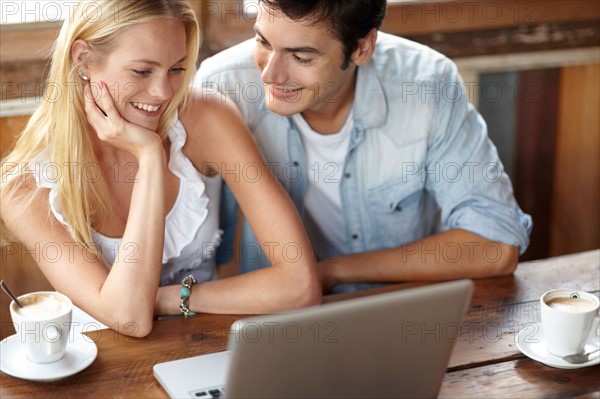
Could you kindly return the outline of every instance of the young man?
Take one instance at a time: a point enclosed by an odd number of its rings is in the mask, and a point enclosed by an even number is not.
[[[512,274],[520,254],[527,248],[532,219],[520,210],[493,144],[488,140],[485,122],[469,103],[455,65],[444,56],[424,46],[378,31],[385,13],[386,0],[328,0],[305,2],[290,0],[261,0],[253,38],[204,61],[197,76],[197,84],[230,97],[237,103],[266,160],[295,203],[305,223],[318,258],[324,291],[363,288],[374,283],[415,280],[443,280]],[[265,266],[264,259],[251,243],[251,231],[245,230],[241,254],[242,271]],[[249,165],[239,165],[239,178],[253,178]],[[230,201],[222,211],[236,214]],[[285,250],[285,243],[273,243],[274,250]]]

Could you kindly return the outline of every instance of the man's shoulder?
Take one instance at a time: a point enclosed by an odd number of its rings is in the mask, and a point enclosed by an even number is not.
[[[414,56],[420,56],[424,58],[435,59],[448,59],[443,54],[423,44],[398,36],[382,32],[378,32],[378,36],[376,46],[376,54],[395,53],[399,53],[403,55]]]
[[[250,39],[222,51],[206,59],[200,64],[199,75],[205,80],[225,72],[231,73],[240,72],[246,73],[258,71],[252,57],[252,53],[254,46],[254,39]]]
[[[438,75],[454,64],[450,59],[441,53],[425,45],[397,36],[381,32],[379,32],[375,52],[373,56],[373,60],[380,71],[387,74],[402,76],[405,78],[409,75],[419,76],[423,78],[429,75]]]

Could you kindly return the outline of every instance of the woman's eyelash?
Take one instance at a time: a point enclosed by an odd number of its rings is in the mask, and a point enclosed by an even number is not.
[[[135,74],[141,77],[147,76],[150,72],[151,71],[143,70],[134,70],[136,69],[132,70]]]
[[[139,70],[133,69],[134,74],[135,74],[140,77],[144,77],[148,76],[151,72],[147,70]],[[170,72],[176,74],[182,73],[186,71],[186,68],[180,67],[175,67],[170,69]]]

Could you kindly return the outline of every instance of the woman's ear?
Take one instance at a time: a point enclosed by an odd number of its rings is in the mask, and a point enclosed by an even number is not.
[[[71,47],[71,54],[72,60],[78,71],[81,76],[82,73],[89,77],[89,62],[91,58],[92,49],[87,42],[81,39],[76,39]]]
[[[367,64],[371,58],[374,52],[377,38],[377,29],[373,28],[367,35],[359,40],[357,49],[353,53],[351,58],[353,63],[359,66]]]

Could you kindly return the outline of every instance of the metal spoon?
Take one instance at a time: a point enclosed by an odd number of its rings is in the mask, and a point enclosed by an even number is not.
[[[588,362],[590,359],[590,355],[600,351],[600,348],[599,348],[587,353],[577,354],[570,355],[562,357],[562,359],[570,363],[575,364],[582,364]]]
[[[4,280],[0,280],[0,286],[5,293],[16,303],[19,308],[21,308],[23,307],[16,297],[10,290]]]

